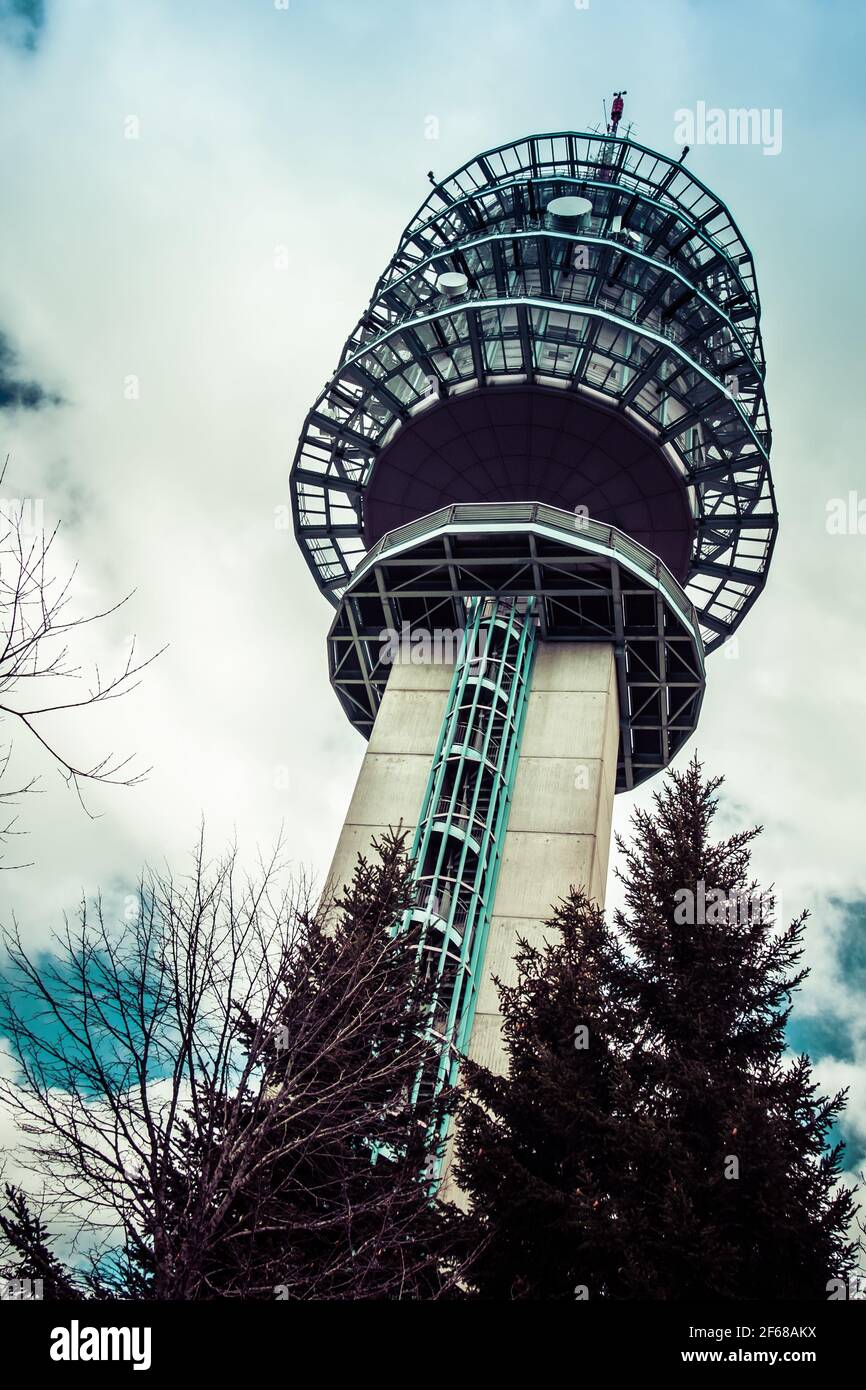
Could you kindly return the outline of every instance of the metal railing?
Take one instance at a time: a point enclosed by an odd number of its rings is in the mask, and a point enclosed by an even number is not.
[[[686,614],[694,631],[699,628],[700,616],[677,580],[659,557],[615,527],[582,517],[576,519],[574,514],[541,502],[514,503],[454,503],[386,533],[372,546],[353,574],[351,584],[389,552],[429,533],[457,526],[477,524],[485,527],[498,524],[517,525],[540,524],[563,535],[573,543],[576,534],[588,539],[613,554],[631,562],[653,577],[671,602]]]

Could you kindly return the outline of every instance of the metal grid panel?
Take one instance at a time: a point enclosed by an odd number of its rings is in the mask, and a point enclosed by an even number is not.
[[[330,680],[352,724],[368,738],[390,673],[393,633],[433,634],[465,627],[467,603],[476,598],[531,601],[540,636],[547,641],[610,641],[614,646],[621,706],[617,790],[628,790],[666,766],[696,727],[705,685],[705,666],[698,616],[683,590],[659,559],[614,528],[576,521],[571,514],[538,504],[457,504],[383,537],[359,568],[341,602],[328,636]]]
[[[421,924],[419,959],[430,993],[428,1030],[439,1047],[438,1060],[420,1071],[411,1100],[423,1110],[445,1085],[454,1083],[460,1058],[466,1052],[474,1018],[519,751],[536,636],[535,623],[526,619],[517,602],[473,601],[469,604],[463,646],[455,669],[438,744],[430,772],[411,853],[415,864],[416,906],[406,914],[404,925]]]

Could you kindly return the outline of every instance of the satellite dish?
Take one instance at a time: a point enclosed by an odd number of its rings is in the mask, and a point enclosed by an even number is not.
[[[457,272],[445,272],[439,276],[436,283],[438,291],[450,298],[459,298],[467,292],[469,283],[467,275]]]
[[[553,199],[547,206],[547,210],[556,223],[564,226],[574,226],[579,223],[593,211],[593,206],[588,198],[577,196],[564,196]]]

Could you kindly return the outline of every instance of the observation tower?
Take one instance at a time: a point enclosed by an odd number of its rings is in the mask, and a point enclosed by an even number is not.
[[[500,1019],[492,973],[510,980],[517,936],[538,939],[554,902],[575,884],[603,904],[614,793],[631,790],[667,766],[697,726],[705,684],[705,656],[733,634],[764,586],[777,528],[757,291],[751,253],[725,205],[679,161],[644,147],[611,125],[606,132],[539,134],[484,152],[435,186],[404,232],[326,386],[306,418],[290,476],[296,537],[316,581],[336,612],[326,641],[331,682],[346,715],[369,744],[330,872],[337,888],[350,879],[356,855],[398,821],[410,831],[434,1032],[442,1042],[438,1072],[418,1078],[418,1094],[431,1094],[453,1076],[464,1053],[496,1069],[501,1065]]]

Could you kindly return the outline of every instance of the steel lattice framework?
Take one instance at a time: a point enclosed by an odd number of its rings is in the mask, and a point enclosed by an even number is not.
[[[291,473],[296,537],[322,590],[336,605],[373,542],[370,519],[380,460],[418,418],[466,396],[502,388],[547,392],[619,419],[656,454],[685,500],[689,522],[686,566],[678,576],[698,616],[707,651],[720,644],[741,621],[763,586],[778,525],[769,466],[770,431],[764,392],[764,361],[759,329],[760,307],[750,252],[725,206],[683,166],[628,139],[586,134],[538,135],[482,154],[437,186],[405,231],[364,315],[347,341],[339,365],[307,417]],[[567,197],[586,200],[583,216],[559,218],[549,205]],[[413,484],[417,516],[433,510],[421,481]],[[513,497],[494,480],[479,501]]]
[[[628,790],[666,766],[696,727],[706,682],[699,616],[680,586],[658,558],[618,531],[541,504],[455,505],[382,537],[359,566],[341,600],[328,637],[330,679],[351,722],[368,738],[392,667],[395,634],[461,631],[473,599],[529,600],[540,637],[547,641],[605,641],[614,644],[620,711],[617,791]]]

